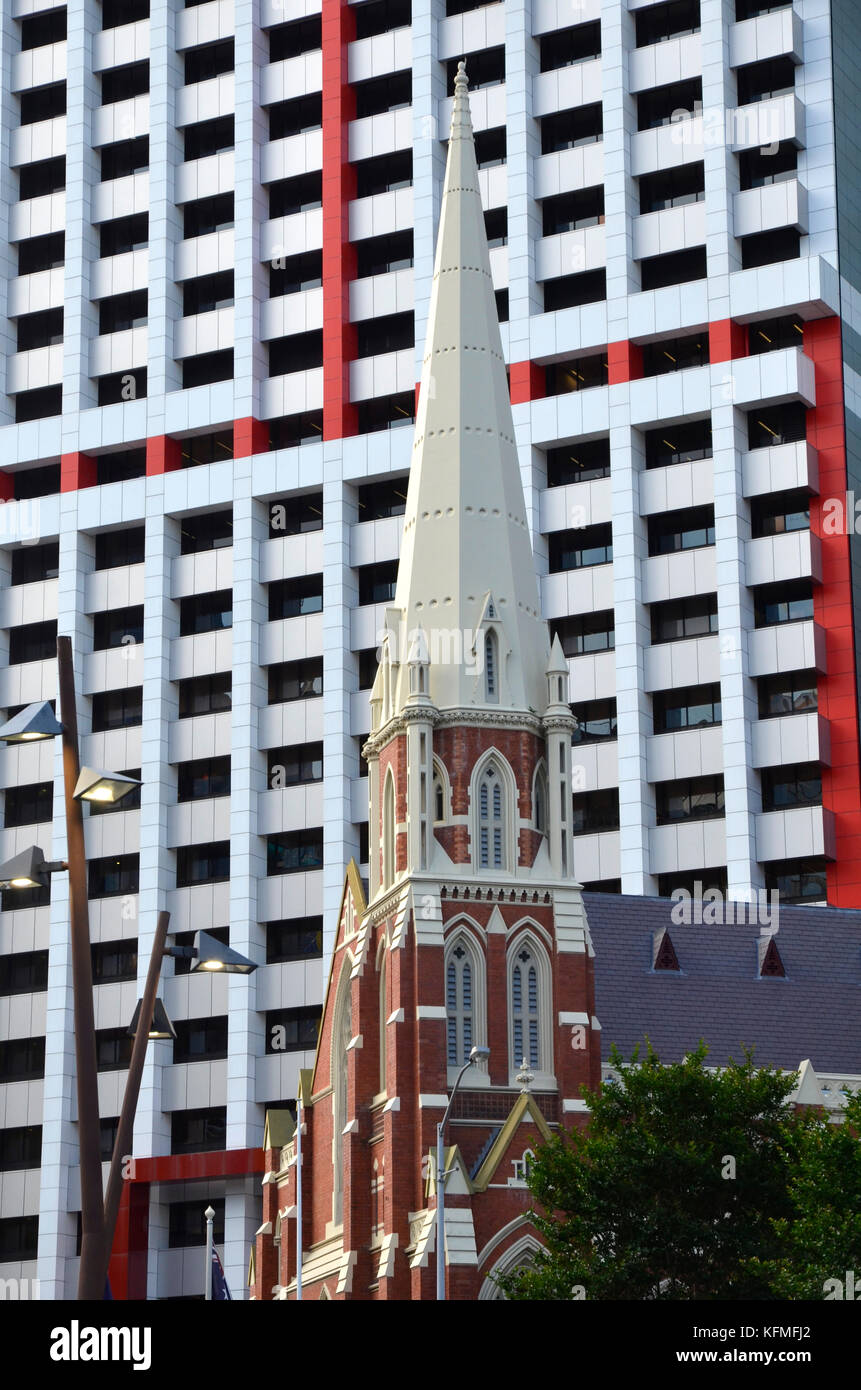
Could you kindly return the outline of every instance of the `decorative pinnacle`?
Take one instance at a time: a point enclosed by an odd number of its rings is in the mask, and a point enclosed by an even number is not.
[[[515,1079],[520,1085],[521,1093],[528,1093],[535,1075],[530,1069],[527,1059],[524,1057],[521,1064],[521,1069],[517,1074]]]
[[[452,136],[458,131],[471,137],[472,131],[468,92],[468,80],[465,60],[459,60],[454,87],[454,99],[452,108],[451,131]]]

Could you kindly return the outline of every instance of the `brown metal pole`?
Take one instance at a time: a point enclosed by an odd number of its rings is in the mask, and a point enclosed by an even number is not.
[[[131,1156],[134,1122],[146,1055],[149,1030],[152,1022],[170,917],[169,911],[161,911],[158,916],[155,934],[130,1062],[108,1179],[104,1211],[104,1237],[102,1285],[107,1276],[124,1179],[123,1169],[125,1157]]]
[[[103,1299],[104,1285],[101,1276],[101,1254],[103,1246],[103,1208],[97,1062],[87,880],[82,807],[73,794],[80,770],[74,673],[71,637],[57,636],[60,717],[63,727],[62,739],[69,873],[71,943],[77,1083],[82,1235],[78,1290],[78,1300]]]

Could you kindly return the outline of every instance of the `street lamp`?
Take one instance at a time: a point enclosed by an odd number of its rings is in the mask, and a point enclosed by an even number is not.
[[[40,846],[32,846],[13,857],[0,866],[0,888],[26,889],[47,886],[51,874],[68,868],[66,861],[47,861]]]
[[[176,1032],[161,999],[156,999],[153,1015],[147,1033],[148,1041],[163,1040],[176,1040]],[[139,1000],[137,1004],[130,1024],[127,1030],[127,1036],[136,1037],[142,1009],[143,1000]]]
[[[467,1070],[479,1061],[486,1061],[490,1055],[490,1049],[485,1046],[472,1046],[468,1059],[461,1069],[456,1079],[442,1119],[437,1126],[436,1185],[436,1300],[446,1300],[445,1254],[444,1182],[448,1175],[444,1170],[444,1131],[461,1081]]]
[[[31,703],[0,728],[0,738],[10,743],[20,743],[44,740],[62,733],[62,726],[57,720],[49,701]]]
[[[99,769],[84,767],[81,771],[76,783],[74,794],[76,800],[103,804],[117,802],[142,784],[140,779]]]

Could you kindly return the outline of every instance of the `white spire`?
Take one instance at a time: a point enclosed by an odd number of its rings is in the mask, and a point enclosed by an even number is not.
[[[429,693],[434,705],[444,709],[479,707],[543,713],[547,703],[546,671],[550,657],[549,630],[540,615],[540,602],[526,514],[479,187],[465,69],[461,62],[456,80],[449,146],[396,596],[387,616],[389,624],[401,627],[390,653],[400,664],[391,693],[390,713],[400,713],[409,697],[408,654],[416,629],[424,629],[429,660]],[[490,689],[485,676],[485,661],[497,663]]]

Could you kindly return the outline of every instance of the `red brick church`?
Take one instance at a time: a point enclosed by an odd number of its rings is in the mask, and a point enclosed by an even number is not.
[[[567,662],[542,619],[486,242],[465,76],[457,82],[396,596],[387,612],[367,745],[370,797],[370,879],[366,893],[354,862],[348,867],[314,1070],[302,1074],[302,1296],[306,1299],[433,1299],[435,1282],[436,1134],[452,1084],[474,1045],[490,1047],[489,1060],[468,1069],[446,1131],[445,1254],[447,1297],[461,1300],[498,1297],[493,1275],[529,1260],[537,1247],[524,1175],[531,1149],[554,1129],[584,1122],[582,1087],[600,1083],[600,1035],[594,1007],[593,952],[581,894],[572,876],[571,734]],[[297,1255],[296,1135],[285,1111],[267,1117],[264,1211],[253,1259],[253,1293],[257,1299],[295,1299]]]

